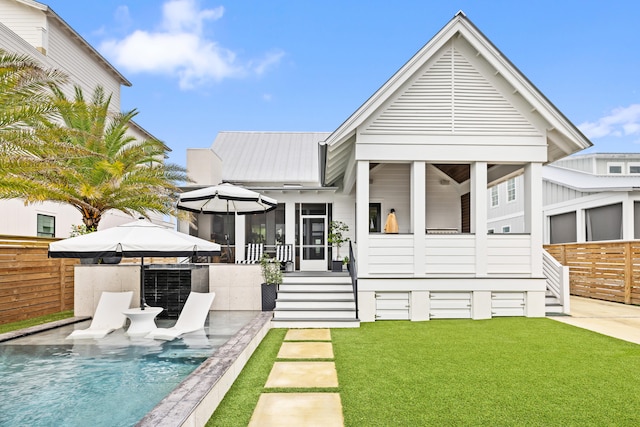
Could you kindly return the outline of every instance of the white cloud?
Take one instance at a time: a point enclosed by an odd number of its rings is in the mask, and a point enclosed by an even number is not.
[[[622,137],[629,136],[640,135],[640,104],[632,104],[627,107],[622,107],[612,110],[610,114],[601,118],[594,122],[584,122],[578,126],[588,138],[601,138],[607,136]]]
[[[169,75],[178,78],[180,89],[191,89],[212,81],[220,81],[226,78],[243,77],[251,72],[260,75],[280,61],[284,53],[279,51],[268,54],[254,66],[249,62],[242,64],[238,62],[236,53],[219,45],[216,41],[206,37],[203,30],[207,23],[221,19],[224,13],[223,6],[212,9],[200,9],[196,0],[168,0],[163,5],[163,20],[156,31],[137,30],[121,39],[110,39],[102,43],[100,50],[118,65],[132,72]],[[118,9],[118,15],[123,15],[123,11]]]

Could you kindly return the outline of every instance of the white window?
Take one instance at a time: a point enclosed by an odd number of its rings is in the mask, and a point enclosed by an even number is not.
[[[622,174],[623,172],[623,163],[607,163],[607,168],[608,174]]]
[[[507,181],[507,202],[512,202],[516,200],[516,185],[515,178],[513,178]]]
[[[493,186],[490,190],[490,193],[491,207],[495,207],[498,206],[499,202],[498,193],[498,188],[497,186]]]
[[[630,163],[628,173],[631,174],[640,174],[640,163]]]
[[[505,226],[503,226],[502,229],[502,233],[510,233],[511,230],[509,225]]]

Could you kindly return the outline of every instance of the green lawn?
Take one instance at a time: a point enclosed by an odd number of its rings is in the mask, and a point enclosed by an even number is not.
[[[503,318],[484,321],[456,320],[421,322],[386,322],[366,323],[358,330],[331,330],[346,426],[446,426],[497,426],[640,425],[640,346],[600,335],[547,319]]]
[[[442,320],[426,322],[388,321],[362,324],[360,329],[333,329],[332,336],[346,426],[531,426],[640,425],[640,346],[604,336],[547,319],[500,318],[484,321],[460,320]],[[207,425],[218,426],[246,426],[272,366],[286,330],[271,330]]]
[[[73,310],[71,310],[43,316],[27,320],[0,325],[0,333],[4,333],[11,332],[17,330],[34,326],[51,322],[68,318],[73,317]]]

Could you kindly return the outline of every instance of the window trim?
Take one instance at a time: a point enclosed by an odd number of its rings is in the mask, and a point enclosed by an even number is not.
[[[640,168],[640,162],[631,162],[629,163],[628,164],[627,173],[630,175],[640,175],[640,171],[638,172],[631,172],[631,168],[633,167],[637,167]]]
[[[512,203],[517,201],[517,190],[516,177],[509,179],[506,183],[507,203]],[[513,183],[513,198],[510,198],[510,183]]]
[[[37,213],[36,224],[36,236],[39,237],[51,238],[55,238],[56,224],[56,216],[42,213]],[[40,229],[41,222],[41,218],[48,218],[52,219],[52,232],[50,233],[41,232]]]
[[[510,225],[506,225],[501,227],[502,233],[502,234],[506,234],[511,233],[511,227]]]
[[[490,205],[493,209],[493,207],[498,207],[499,205],[499,197],[498,186],[496,185],[490,188]],[[494,204],[494,200],[495,198],[495,202]]]
[[[624,174],[624,163],[622,162],[607,162],[607,175],[620,175]],[[611,172],[611,167],[620,167],[620,171],[619,173],[615,172]]]

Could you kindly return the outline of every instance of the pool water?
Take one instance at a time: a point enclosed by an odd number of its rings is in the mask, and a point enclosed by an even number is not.
[[[1,343],[0,350],[0,426],[130,426],[134,425],[245,324],[256,316],[254,312],[224,312],[227,320],[221,330],[220,319],[209,321],[218,328],[207,327],[203,331],[169,342],[149,340],[142,338],[132,339],[119,330],[100,340],[63,340],[74,329],[72,325]],[[241,313],[231,320],[228,313]],[[87,328],[87,324],[78,324],[77,328]]]

